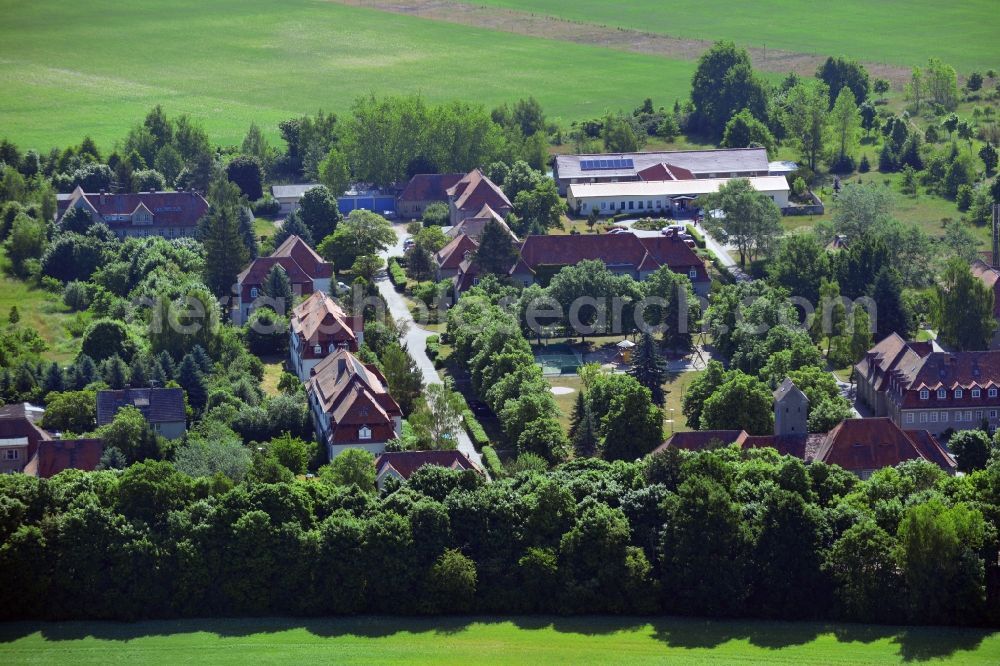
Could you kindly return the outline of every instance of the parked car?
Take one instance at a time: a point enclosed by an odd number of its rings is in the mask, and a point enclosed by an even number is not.
[[[610,234],[619,234],[628,233],[628,230],[624,228],[619,227],[615,227],[610,229],[609,229],[607,233]]]
[[[685,229],[684,225],[674,224],[665,226],[661,230],[661,234],[668,237],[678,233],[683,233]]]
[[[415,242],[413,238],[408,238],[404,240],[403,245],[404,250],[408,250],[415,246]]]
[[[350,290],[349,286],[343,282],[337,281],[337,292],[343,294],[349,292]]]

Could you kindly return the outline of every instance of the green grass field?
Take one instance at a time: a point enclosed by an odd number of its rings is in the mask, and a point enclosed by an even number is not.
[[[764,622],[706,622],[701,620],[591,617],[579,618],[527,617],[510,619],[468,618],[396,619],[392,618],[201,620],[128,624],[101,623],[19,624],[0,625],[0,662],[7,664],[114,664],[179,663],[242,664],[246,663],[291,664],[329,662],[341,664],[639,664],[654,663],[717,664],[721,663],[850,664],[942,663],[995,664],[1000,660],[1000,634],[974,630]]]
[[[847,0],[835,3],[814,3],[797,0],[760,0],[751,3],[728,0],[633,0],[629,2],[608,2],[601,0],[480,0],[476,3],[550,15],[573,20],[664,34],[676,37],[711,40],[728,39],[744,44],[818,55],[845,55],[863,60],[909,66],[924,64],[929,56],[938,56],[964,73],[973,68],[1000,67],[1000,53],[996,45],[996,36],[1000,29],[1000,15],[994,0],[956,0],[952,3],[929,0]]]
[[[276,139],[278,121],[320,109],[344,112],[360,94],[420,93],[431,101],[459,99],[494,105],[534,94],[551,118],[578,119],[602,113],[605,109],[632,108],[651,94],[665,104],[687,96],[693,63],[466,27],[313,0],[214,0],[210,2],[154,0],[67,2],[0,0],[0,134],[27,148],[45,149],[79,142],[87,133],[106,149],[159,102],[169,114],[188,113],[203,123],[215,143],[239,143],[252,119]]]

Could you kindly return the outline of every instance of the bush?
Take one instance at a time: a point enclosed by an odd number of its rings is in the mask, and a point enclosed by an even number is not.
[[[264,194],[264,196],[253,203],[252,206],[253,213],[257,216],[268,216],[272,217],[278,215],[280,211],[280,203],[269,194]]]
[[[475,446],[480,449],[489,444],[489,439],[485,431],[482,426],[476,418],[471,409],[467,408],[463,412],[463,424],[470,438]]]
[[[491,477],[495,479],[502,477],[504,473],[503,467],[499,457],[494,448],[490,444],[482,447],[482,459],[484,466]]]
[[[73,281],[66,284],[63,290],[63,301],[67,306],[76,311],[83,311],[87,309],[90,301],[85,283],[78,281]]]
[[[387,270],[390,281],[395,285],[397,291],[404,291],[407,285],[407,279],[405,271],[400,265],[398,257],[393,257],[388,260]]]
[[[440,354],[440,344],[438,335],[430,335],[426,341],[426,352],[429,358],[434,362]]]
[[[871,166],[867,155],[865,153],[861,159],[857,170],[861,173],[869,173]]]
[[[702,249],[706,249],[706,243],[703,234],[692,225],[686,225],[687,233],[691,235],[697,247]]]

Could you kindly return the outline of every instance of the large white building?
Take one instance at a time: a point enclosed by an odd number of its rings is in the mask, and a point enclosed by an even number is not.
[[[730,182],[733,178],[697,178],[695,179],[588,183],[575,183],[568,186],[567,200],[570,210],[576,214],[586,216],[596,209],[600,215],[605,216],[627,213],[641,217],[656,214],[677,213],[697,206],[695,202],[700,196],[717,192],[722,185]],[[758,176],[746,178],[756,190],[770,196],[781,209],[788,205],[789,187],[785,176]]]

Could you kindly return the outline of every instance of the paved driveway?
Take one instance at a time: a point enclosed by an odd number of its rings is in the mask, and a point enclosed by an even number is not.
[[[380,293],[385,299],[394,320],[406,329],[401,341],[422,372],[424,384],[443,383],[433,363],[426,353],[426,340],[433,333],[416,326],[404,297],[398,293],[384,271],[375,280]],[[482,465],[481,457],[463,427],[459,433],[457,448],[477,464]],[[397,236],[397,244],[380,254],[385,259],[392,256],[401,256],[403,252],[403,242],[406,236],[405,224],[397,224],[393,226]]]

